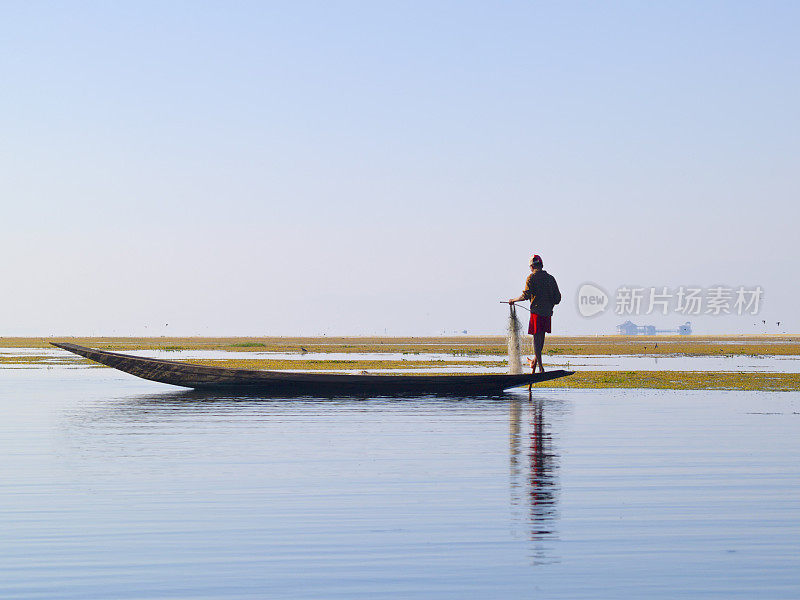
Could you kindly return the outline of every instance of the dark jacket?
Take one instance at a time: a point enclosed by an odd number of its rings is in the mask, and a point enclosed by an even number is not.
[[[553,313],[553,307],[561,301],[561,294],[554,277],[542,269],[538,269],[529,275],[526,281],[526,286],[523,292],[523,298],[531,301],[531,312],[541,316],[551,316]]]

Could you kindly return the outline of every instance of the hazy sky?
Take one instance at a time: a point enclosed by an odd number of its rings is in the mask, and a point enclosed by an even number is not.
[[[699,333],[800,331],[797,243],[800,190],[800,4],[793,2],[136,2],[1,2],[0,7],[0,247],[3,253],[0,335],[230,335],[371,334],[503,333],[507,309],[498,302],[521,293],[530,254],[539,252],[565,294],[554,318],[554,333],[611,333],[625,319],[671,328],[690,319]],[[608,313],[588,320],[578,314],[575,295],[583,282],[594,282],[612,294],[620,286],[763,286],[763,307],[758,316],[624,316]]]

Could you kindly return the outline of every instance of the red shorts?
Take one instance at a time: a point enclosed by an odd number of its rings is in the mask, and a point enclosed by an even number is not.
[[[530,318],[528,332],[529,334],[544,333],[551,333],[551,316],[544,316],[531,313]]]

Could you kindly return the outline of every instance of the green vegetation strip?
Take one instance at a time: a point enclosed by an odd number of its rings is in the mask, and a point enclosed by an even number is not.
[[[766,373],[671,371],[580,371],[570,376],[537,385],[536,388],[589,388],[593,389],[608,388],[723,390],[780,391],[800,391],[800,373]]]
[[[0,356],[0,368],[5,365],[22,366],[29,366],[33,367],[37,366],[60,365],[71,365],[78,364],[82,361],[76,356],[45,356],[26,355],[22,356]]]

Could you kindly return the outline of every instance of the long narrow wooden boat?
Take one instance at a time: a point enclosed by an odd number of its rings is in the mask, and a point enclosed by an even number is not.
[[[169,360],[147,358],[99,350],[68,343],[52,343],[52,345],[99,363],[148,380],[195,389],[220,389],[269,394],[321,394],[328,395],[343,394],[384,393],[432,394],[443,393],[478,394],[495,394],[511,388],[550,380],[573,374],[571,371],[557,370],[533,374],[506,375],[502,374],[474,375],[357,375],[289,372],[236,369],[197,365]]]

